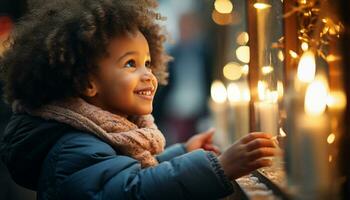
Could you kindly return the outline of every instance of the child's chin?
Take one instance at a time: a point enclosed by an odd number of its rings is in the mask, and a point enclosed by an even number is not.
[[[152,107],[150,108],[145,108],[147,109],[143,108],[145,109],[140,109],[137,115],[147,115],[152,113],[153,109]]]

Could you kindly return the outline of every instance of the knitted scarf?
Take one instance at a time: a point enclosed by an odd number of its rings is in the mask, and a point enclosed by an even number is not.
[[[164,150],[165,142],[165,138],[154,123],[153,115],[147,115],[127,118],[114,114],[88,103],[80,98],[72,98],[64,101],[56,102],[42,106],[38,109],[34,110],[24,110],[31,115],[41,117],[48,120],[53,120],[70,125],[75,128],[80,130],[89,132],[94,134],[106,142],[114,148],[126,155],[134,158],[140,162],[143,168],[153,166],[158,164],[155,155],[160,153]]]

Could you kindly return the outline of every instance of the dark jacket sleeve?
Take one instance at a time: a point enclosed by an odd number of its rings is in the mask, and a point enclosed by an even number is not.
[[[116,199],[120,200],[129,199],[148,199],[152,200],[161,199],[217,199],[228,195],[233,192],[232,186],[224,174],[215,156],[207,151],[199,150],[176,157],[168,161],[165,161],[154,167],[141,169],[139,162],[133,158],[117,154],[110,146],[93,136],[85,133],[68,138],[56,145],[51,151],[44,164],[40,183],[42,190],[38,195],[38,199],[44,199],[55,198],[68,200],[73,199]]]
[[[188,152],[187,151],[183,143],[177,143],[165,149],[160,155],[156,156],[157,160],[160,162],[167,161],[171,160],[171,159],[184,154]]]

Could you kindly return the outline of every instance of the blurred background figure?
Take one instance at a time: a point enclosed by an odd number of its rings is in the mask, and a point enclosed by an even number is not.
[[[22,0],[1,0],[0,3],[0,57],[5,50],[7,45],[6,43],[9,36],[10,35],[16,21],[22,16],[25,11],[27,7],[26,1]],[[13,182],[7,170],[0,160],[0,199],[7,200],[21,200],[23,199],[28,200],[32,200],[36,199],[35,192],[31,191],[19,186]],[[10,107],[3,101],[2,97],[0,100],[0,137],[2,137],[4,129],[11,115]],[[0,92],[1,98],[2,96],[2,84],[0,81]]]
[[[174,44],[169,44],[167,48],[170,54],[174,59],[169,65],[169,82],[167,86],[159,88],[154,104],[154,114],[159,127],[167,138],[168,145],[172,143],[185,141],[194,134],[204,130],[209,127],[201,127],[201,122],[208,115],[207,102],[211,80],[212,56],[211,40],[207,40],[209,36],[207,22],[202,21],[207,13],[200,10],[206,5],[201,5],[201,1],[187,1],[187,7],[180,9],[166,9],[176,7],[181,5],[172,5],[176,2],[185,3],[182,1],[174,1],[171,3],[168,1],[160,1],[161,5],[160,10],[161,13],[167,13],[168,20],[167,24],[176,24],[178,28],[168,27],[170,34],[174,40]],[[177,10],[182,10],[178,13],[174,13]],[[168,15],[169,11],[174,12]]]

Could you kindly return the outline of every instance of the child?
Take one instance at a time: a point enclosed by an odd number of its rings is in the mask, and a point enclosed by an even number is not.
[[[154,11],[156,3],[150,0],[74,0],[60,0],[56,2],[50,1],[36,8],[18,24],[11,40],[11,47],[5,53],[1,63],[7,101],[12,104],[14,113],[2,142],[2,159],[7,166],[13,178],[18,184],[36,191],[38,199],[215,199],[230,195],[233,191],[230,181],[260,167],[269,166],[271,162],[265,157],[275,155],[275,148],[270,135],[262,133],[252,133],[238,141],[217,157],[212,151],[217,152],[216,148],[211,142],[212,131],[194,136],[184,144],[177,144],[164,150],[165,139],[154,123],[151,115],[153,98],[159,81],[164,84],[166,78],[165,67],[169,59],[162,46],[165,37],[156,21],[162,18]]]

